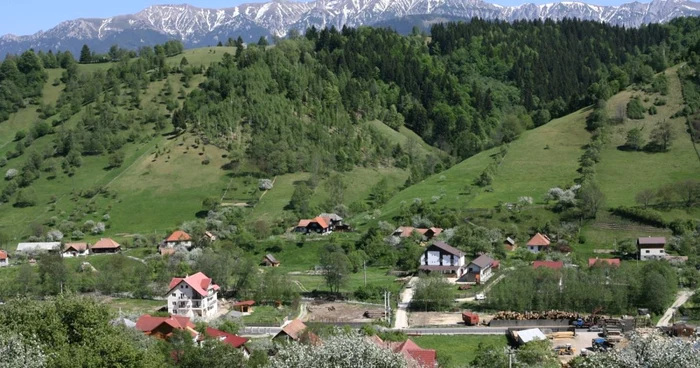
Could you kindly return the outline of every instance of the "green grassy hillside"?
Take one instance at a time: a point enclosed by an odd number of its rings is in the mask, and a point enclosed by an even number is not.
[[[700,162],[695,152],[686,126],[684,117],[672,118],[672,115],[681,110],[684,103],[676,66],[665,72],[669,82],[668,94],[664,96],[657,93],[646,93],[629,90],[618,94],[609,100],[608,105],[611,117],[634,96],[641,96],[644,107],[649,108],[656,99],[664,99],[668,102],[662,106],[656,106],[658,113],[652,116],[648,115],[642,120],[627,119],[625,123],[614,127],[610,143],[602,150],[600,163],[596,165],[598,181],[607,198],[608,206],[633,205],[635,194],[646,189],[654,190],[664,185],[687,179],[700,177]],[[633,128],[640,128],[646,141],[657,123],[666,120],[672,124],[675,139],[667,152],[657,153],[626,151],[617,148],[625,143],[627,131]]]
[[[143,124],[143,130],[148,137],[123,146],[124,162],[119,168],[108,168],[108,155],[83,156],[83,164],[72,177],[60,172],[53,178],[43,175],[27,189],[36,194],[37,205],[24,208],[12,207],[12,202],[0,206],[0,230],[16,240],[32,234],[31,226],[49,228],[69,218],[79,224],[89,220],[102,221],[105,214],[109,215],[108,228],[104,235],[121,237],[137,233],[165,232],[185,221],[194,219],[205,198],[220,198],[224,205],[256,204],[262,193],[258,189],[254,171],[243,165],[236,174],[223,168],[229,161],[227,151],[212,145],[206,145],[190,133],[175,136],[171,134],[170,115],[158,97],[167,83],[163,80],[150,83],[141,96],[142,109],[156,109],[168,119],[167,127],[157,134],[153,129],[153,124]],[[396,188],[404,183],[409,173],[403,170],[392,168],[357,168],[342,175],[347,186],[346,203],[366,200],[371,186],[386,177],[391,187]],[[309,179],[306,172],[278,176],[275,185],[251,211],[250,220],[272,221],[284,216],[293,216],[284,210],[294,190],[294,182]],[[28,105],[0,124],[0,156],[16,149],[15,133],[29,130],[33,123],[41,120],[37,105]],[[206,65],[220,61],[226,52],[235,53],[235,48],[213,47],[185,51],[167,60],[168,64],[178,66],[183,58],[187,58],[189,65]],[[385,133],[392,141],[405,145],[411,137],[422,153],[440,153],[404,127],[400,134],[378,121],[371,124]],[[61,83],[54,85],[50,82],[59,79],[63,69],[48,69],[49,81],[44,87],[42,103],[55,105],[65,85]],[[181,88],[188,92],[196,88],[206,77],[196,74],[187,88],[181,81],[179,74],[171,74],[167,80],[176,95]],[[51,150],[54,144],[55,133],[35,139],[26,152]],[[311,204],[321,209],[329,197],[323,178],[315,190]],[[79,73],[91,73],[98,70],[107,71],[113,63],[79,65]],[[10,160],[2,170],[3,175],[8,169],[21,167],[27,157],[27,153]],[[76,126],[81,116],[82,111],[54,129],[58,131]],[[86,192],[100,187],[106,189],[100,195]],[[119,107],[121,113],[134,113],[125,107]],[[7,183],[1,181],[0,191]]]
[[[544,204],[543,197],[550,187],[570,187],[581,175],[578,171],[580,158],[591,137],[585,126],[586,118],[592,109],[589,107],[550,122],[545,125],[523,133],[520,138],[508,145],[505,157],[501,160],[496,157],[502,148],[498,147],[480,153],[450,168],[398,193],[382,209],[382,218],[389,219],[397,215],[402,203],[411,204],[415,198],[435,204],[436,208],[464,209],[469,208],[492,208],[500,203],[515,202],[522,196],[531,196],[535,203],[534,211]],[[649,108],[655,99],[664,98],[667,104],[657,107],[657,115],[646,114],[643,120],[626,119],[624,124],[611,126],[611,140],[601,152],[601,161],[595,167],[597,172],[596,179],[606,197],[605,207],[624,205],[635,206],[634,196],[640,191],[646,189],[657,189],[663,185],[686,179],[697,178],[700,172],[700,165],[684,123],[684,118],[670,118],[673,114],[682,109],[684,104],[676,67],[665,71],[669,81],[668,95],[664,96],[654,93],[630,89],[613,96],[608,102],[609,115],[614,117],[620,106],[624,108],[632,96],[639,96],[645,107]],[[625,143],[627,131],[633,127],[641,128],[646,138],[659,121],[671,121],[675,138],[669,151],[652,153],[626,151],[618,148]],[[499,164],[490,186],[482,187],[473,184],[481,173],[495,158]],[[696,214],[674,208],[664,214],[670,218],[698,218]],[[618,235],[599,236],[600,229],[589,234],[610,244]]]

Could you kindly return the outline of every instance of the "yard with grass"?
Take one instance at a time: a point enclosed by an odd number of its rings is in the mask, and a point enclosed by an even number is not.
[[[411,337],[412,340],[421,347],[427,349],[436,349],[438,359],[441,363],[441,367],[450,368],[464,367],[474,360],[479,345],[496,349],[501,349],[509,344],[505,335],[454,335],[450,336],[430,335],[420,336]]]
[[[255,306],[251,314],[243,316],[242,319],[243,323],[250,326],[259,325],[273,325],[280,326],[286,316],[291,320],[298,314],[298,311],[294,311],[287,307],[282,307],[278,308],[273,306]]]

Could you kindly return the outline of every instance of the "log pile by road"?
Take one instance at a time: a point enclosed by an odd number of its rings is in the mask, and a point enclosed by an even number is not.
[[[549,311],[531,312],[530,311],[522,313],[521,312],[505,311],[499,311],[494,315],[493,320],[529,320],[552,319],[563,319],[574,320],[582,317],[579,313],[554,310]]]

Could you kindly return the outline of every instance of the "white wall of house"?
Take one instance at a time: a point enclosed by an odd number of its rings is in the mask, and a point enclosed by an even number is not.
[[[438,251],[427,251],[427,265],[435,265],[433,266],[441,265],[440,260],[440,252]]]
[[[468,266],[468,272],[474,274],[478,274],[480,282],[486,282],[493,274],[493,270],[491,266],[483,268],[482,268],[475,264],[471,263]]]
[[[4,267],[9,265],[9,258],[5,258],[7,259],[0,259],[0,267]]]
[[[62,255],[65,258],[71,258],[81,256],[85,256],[89,255],[89,250],[84,250],[86,251],[77,252],[71,251],[67,252],[63,252]]]
[[[170,242],[166,242],[165,245],[169,248],[173,248],[179,245],[181,245],[189,249],[190,248],[192,247],[192,241],[172,241]]]
[[[201,296],[195,291],[186,282],[182,281],[168,293],[168,313],[173,314],[186,316],[193,319],[197,318],[207,320],[217,314],[218,306],[217,293],[211,286],[208,291],[208,295]]]
[[[535,253],[539,253],[540,251],[544,251],[546,247],[540,246],[528,246],[528,250],[531,252]]]
[[[658,258],[662,258],[666,256],[666,254],[664,248],[644,248],[640,247],[639,253],[640,259],[641,260],[653,259]]]

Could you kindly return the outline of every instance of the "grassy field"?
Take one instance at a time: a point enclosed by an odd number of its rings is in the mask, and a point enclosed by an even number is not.
[[[490,346],[496,349],[501,349],[507,345],[507,338],[503,335],[459,335],[451,336],[428,335],[411,337],[412,340],[421,347],[427,349],[435,349],[439,361],[447,363],[440,367],[451,368],[462,367],[470,363],[474,360],[479,345]]]
[[[530,196],[539,202],[549,188],[556,186],[570,186],[577,176],[578,158],[583,152],[582,148],[588,141],[590,136],[585,130],[585,118],[589,109],[583,109],[572,114],[553,121],[543,126],[523,133],[521,138],[510,144],[508,151],[494,178],[491,193],[472,184],[475,180],[493,159],[499,148],[482,152],[464,161],[441,173],[432,176],[417,184],[402,191],[391,199],[382,209],[383,217],[388,218],[395,214],[402,202],[411,203],[415,197],[430,202],[434,196],[440,196],[436,206],[446,208],[489,208],[501,202],[516,202],[520,196]]]
[[[211,196],[221,196],[228,186],[232,193],[240,189],[246,193],[242,180],[232,179],[220,167],[227,162],[224,156],[226,152],[209,145],[205,153],[201,146],[193,149],[193,138],[188,135],[174,139],[169,136],[153,133],[148,140],[127,144],[123,149],[126,155],[123,165],[116,169],[107,170],[107,156],[84,157],[82,166],[72,178],[60,172],[56,178],[48,179],[44,176],[33,183],[29,190],[37,194],[38,205],[26,208],[0,207],[0,229],[15,240],[27,235],[30,223],[42,223],[54,216],[60,220],[77,209],[84,213],[80,221],[100,221],[105,213],[109,213],[111,226],[106,234],[165,231],[175,227],[184,220],[192,219],[201,208],[202,199]],[[0,124],[0,155],[14,149],[15,145],[12,141],[17,130],[27,130],[38,117],[35,106],[30,106],[12,115],[9,120]],[[219,48],[186,50],[184,54],[190,64],[207,64],[220,60],[225,52],[235,52],[235,49]],[[64,85],[54,86],[50,82],[61,75],[62,70],[48,70],[49,80],[44,89],[44,103],[55,103]],[[165,80],[152,83],[142,97],[144,106],[154,106],[165,113],[164,106],[150,101],[164,88]],[[111,191],[110,195],[85,198],[80,198],[70,193],[103,185]],[[53,143],[53,136],[49,135],[35,140],[27,151],[49,149]],[[111,63],[78,66],[83,73],[111,67]],[[20,167],[26,158],[26,154],[8,162],[6,169]],[[170,75],[169,80],[176,92],[182,86],[178,75]],[[56,130],[74,126],[80,117],[78,113]],[[188,91],[194,89],[203,80],[203,76],[195,76]],[[168,62],[174,65],[179,63],[183,55],[170,58]],[[210,162],[207,166],[201,163],[206,157]],[[153,127],[144,126],[146,132]],[[87,207],[92,207],[94,211],[87,211]]]
[[[395,168],[369,168],[357,167],[351,171],[341,174],[346,185],[344,202],[347,204],[368,199],[371,188],[383,178],[387,179],[391,187],[396,188],[403,184],[409,175],[406,171]],[[295,188],[295,184],[309,179],[310,173],[295,173],[276,176],[274,187],[262,196],[253,209],[252,214],[253,219],[274,220],[286,212],[293,217],[292,211],[285,211],[285,207],[289,204]],[[322,212],[329,198],[329,194],[325,179],[320,181],[315,190],[311,203]],[[325,211],[331,211],[328,207]]]
[[[700,177],[700,162],[695,152],[683,117],[672,119],[672,115],[683,108],[683,101],[681,86],[676,67],[665,72],[669,82],[668,95],[650,94],[639,91],[628,90],[616,95],[608,101],[609,114],[614,117],[617,110],[626,105],[632,96],[639,96],[646,108],[652,106],[654,100],[658,98],[667,100],[666,106],[657,106],[658,115],[645,115],[645,119],[639,120],[628,119],[624,124],[614,127],[611,142],[601,151],[601,161],[596,166],[598,181],[607,198],[607,205],[611,207],[622,205],[635,205],[634,196],[639,192],[646,189],[657,189],[663,185],[687,179]],[[633,128],[640,128],[646,140],[657,123],[665,120],[671,123],[676,137],[668,152],[654,153],[624,151],[617,148],[625,143],[627,131]]]
[[[272,306],[253,306],[253,312],[249,315],[243,316],[242,319],[244,324],[251,325],[258,323],[264,323],[281,324],[284,318],[290,314],[294,314],[292,310],[287,307],[280,308],[276,308]]]
[[[409,145],[408,141],[413,141],[421,154],[425,155],[429,153],[434,153],[438,154],[441,152],[437,148],[430,145],[423,141],[423,139],[414,132],[404,126],[400,127],[399,131],[397,131],[388,126],[381,121],[377,120],[373,120],[368,123],[369,124],[383,134],[393,144],[399,144],[405,148]]]

